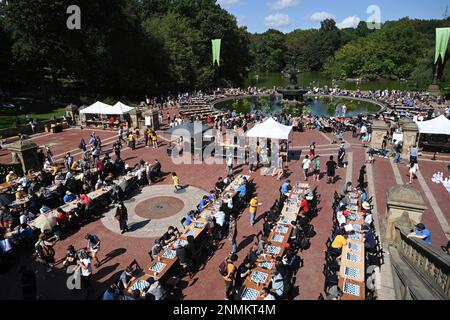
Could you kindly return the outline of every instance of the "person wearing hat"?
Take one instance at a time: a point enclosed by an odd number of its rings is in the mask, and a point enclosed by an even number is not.
[[[77,198],[77,196],[69,191],[66,191],[66,193],[64,197],[63,198],[64,203],[69,203],[75,201]]]
[[[22,197],[26,195],[26,192],[25,192],[23,187],[21,186],[19,186],[16,191],[15,196],[16,200],[20,200]]]
[[[250,204],[249,213],[250,211],[250,223],[252,227],[255,223],[255,221],[256,215],[257,207],[262,205],[262,203],[259,203],[258,200],[256,193],[255,196],[251,199]]]
[[[362,204],[362,208],[365,210],[370,210],[371,208],[370,204],[366,201],[365,200]]]
[[[420,223],[415,226],[416,227],[416,231],[409,234],[408,237],[409,238],[414,237],[412,238],[417,238],[421,239],[427,243],[431,245],[432,243],[431,238],[431,234],[430,232],[423,223]]]
[[[15,173],[14,171],[9,171],[8,175],[6,177],[6,182],[12,182],[18,178],[18,177]]]

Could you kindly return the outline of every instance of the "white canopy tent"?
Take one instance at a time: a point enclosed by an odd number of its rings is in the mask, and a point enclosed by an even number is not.
[[[97,102],[90,106],[80,111],[80,113],[85,114],[90,114],[111,115],[121,115],[129,113],[129,112],[134,109],[120,102],[117,103],[113,106],[97,101]]]
[[[293,128],[292,126],[287,126],[283,125],[276,121],[272,118],[269,118],[261,124],[257,124],[251,129],[247,133],[247,137],[252,138],[264,138],[284,140],[288,140],[292,132]]]
[[[429,134],[446,135],[450,135],[450,120],[445,117],[446,116],[442,115],[438,117],[428,121],[417,121],[416,123],[418,127],[420,135],[421,134]]]

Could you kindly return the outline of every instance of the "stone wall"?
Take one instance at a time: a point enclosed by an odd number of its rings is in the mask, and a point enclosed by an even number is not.
[[[24,134],[32,134],[31,126],[28,124],[22,124],[24,125],[19,125],[16,127],[4,128],[6,129],[0,129],[0,136],[2,139],[10,137],[17,136],[19,133]],[[49,126],[58,122],[61,122],[62,120],[60,117],[59,119],[53,120],[47,120],[38,122],[35,129],[36,133],[45,131],[45,126]]]

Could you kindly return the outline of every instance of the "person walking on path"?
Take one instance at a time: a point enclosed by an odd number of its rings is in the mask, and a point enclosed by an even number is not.
[[[304,178],[306,182],[308,179],[308,172],[311,164],[311,160],[310,160],[308,155],[306,155],[304,161],[303,159],[302,165],[304,173]]]
[[[228,156],[227,159],[227,176],[232,175],[233,171],[233,158],[232,156]]]
[[[340,148],[338,152],[338,167],[342,168],[343,166],[344,168],[344,160],[346,153],[344,146],[344,144],[341,144]]]
[[[411,162],[409,166],[409,184],[412,184],[413,179],[415,179],[417,177],[417,173],[419,169],[419,167],[417,161],[411,161]]]
[[[236,266],[233,264],[237,261],[237,257],[236,254],[231,254],[230,256],[225,259],[225,263],[226,267],[225,269],[225,273],[223,276],[223,278],[225,282],[225,292],[226,296],[225,299],[229,301],[231,297],[233,292],[235,279],[235,275],[237,270]]]
[[[319,155],[316,155],[313,159],[312,161],[313,171],[315,179],[315,181],[319,181],[320,179],[320,159]]]
[[[96,262],[95,266],[98,268],[100,266],[100,262],[98,258],[98,253],[100,249],[100,246],[101,242],[97,235],[86,234],[85,238],[87,241],[87,249],[90,251],[92,259],[93,260],[97,261]]]
[[[115,219],[119,222],[119,226],[122,234],[129,231],[128,228],[127,223],[128,217],[127,210],[123,202],[120,202],[116,210],[115,217]]]
[[[335,171],[337,167],[337,163],[334,161],[334,157],[332,156],[330,156],[329,160],[326,164],[327,170],[327,184],[334,184],[335,178]]]
[[[250,204],[250,210],[249,208],[250,216],[250,225],[253,226],[254,226],[256,217],[257,207],[262,205],[262,203],[259,203],[258,200],[256,193],[255,196],[251,199]]]
[[[237,252],[237,240],[236,242],[237,236],[237,222],[233,214],[230,214],[229,217],[229,223],[228,238],[230,241],[232,246],[231,253],[233,254]]]

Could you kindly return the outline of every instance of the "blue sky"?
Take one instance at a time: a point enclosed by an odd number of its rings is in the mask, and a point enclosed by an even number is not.
[[[317,0],[218,0],[219,4],[233,15],[237,17],[239,25],[246,26],[250,32],[263,32],[270,28],[277,29],[284,32],[289,32],[296,29],[320,28],[320,21],[327,17],[333,17],[337,22],[339,27],[351,27],[357,25],[360,20],[367,21],[372,16],[374,21],[377,15],[381,21],[394,20],[405,17],[424,19],[442,19],[442,18],[448,4],[450,16],[450,0],[431,0],[427,1],[411,0]],[[379,10],[367,12],[368,8],[373,5],[377,6]]]

